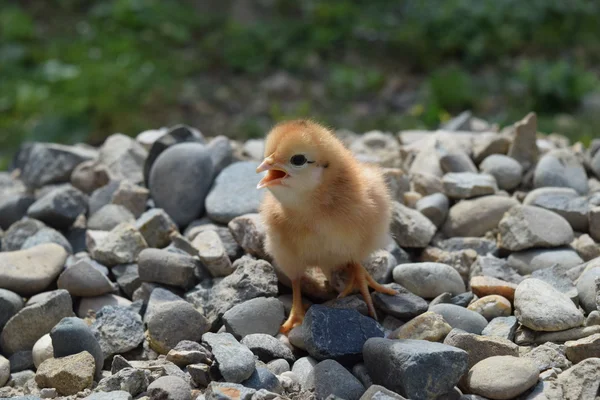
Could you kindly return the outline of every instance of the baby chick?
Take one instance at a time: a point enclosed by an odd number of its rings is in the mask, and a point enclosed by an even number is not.
[[[266,138],[265,158],[257,169],[257,173],[268,171],[256,188],[268,188],[261,206],[260,212],[266,225],[266,249],[279,267],[292,280],[293,304],[288,320],[281,326],[281,332],[286,333],[294,327],[302,323],[305,311],[302,305],[300,279],[308,267],[318,266],[329,278],[332,271],[340,268],[349,268],[350,278],[340,297],[348,295],[358,288],[368,306],[370,314],[375,318],[375,311],[369,292],[369,286],[380,292],[392,295],[397,294],[394,290],[382,286],[373,279],[361,264],[372,252],[384,246],[391,216],[390,198],[386,185],[378,168],[359,163],[342,143],[330,130],[314,122],[305,120],[296,120],[279,124],[273,128]]]

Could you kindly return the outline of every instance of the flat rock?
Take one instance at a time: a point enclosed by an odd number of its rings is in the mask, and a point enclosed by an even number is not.
[[[138,265],[136,264],[122,264],[112,268],[112,273],[115,275],[117,283],[119,287],[125,294],[128,298],[132,298],[134,291],[139,288],[142,282],[139,278]]]
[[[534,271],[531,275],[531,277],[541,280],[549,284],[572,300],[577,305],[579,301],[579,296],[578,291],[573,282],[564,271],[560,265],[555,265],[551,267]]]
[[[83,390],[92,387],[95,368],[95,363],[92,355],[85,351],[80,353],[60,358],[50,359],[43,362],[38,369],[35,377],[35,381],[39,387],[43,388],[48,387],[57,389],[58,393],[62,395],[74,395]]]
[[[467,332],[476,334],[480,334],[487,325],[487,320],[480,314],[466,308],[451,304],[438,304],[429,308],[429,311],[440,314],[449,325],[453,328],[458,328]]]
[[[270,371],[266,368],[258,367],[249,378],[242,383],[245,387],[250,388],[257,390],[265,390],[272,393],[283,393],[283,388],[278,378]]]
[[[486,174],[481,174],[470,172],[462,172],[458,173],[446,173],[442,179],[442,181],[444,188],[444,192],[449,198],[456,199],[464,199],[494,194],[498,191],[496,180],[492,175]]]
[[[583,324],[584,318],[583,314],[579,311],[573,302],[565,295],[547,283],[538,279],[530,278],[520,283],[516,290],[514,303],[515,309],[515,315],[520,323],[531,329],[538,331],[559,331],[580,326]]]
[[[405,323],[388,335],[388,338],[393,339],[404,339],[425,340],[435,342],[442,341],[453,328],[445,321],[441,315],[431,311],[427,311]]]
[[[528,194],[523,203],[525,205],[530,205],[546,209],[560,215],[566,219],[574,230],[580,232],[587,232],[589,225],[588,216],[589,208],[589,201],[586,197],[580,196],[574,189],[560,188],[543,188],[536,189]]]
[[[517,272],[514,268],[510,266],[506,259],[496,257],[492,255],[481,256],[481,254],[471,266],[470,271],[470,277],[481,276],[486,276],[517,284],[521,282],[525,278]]]
[[[453,268],[445,264],[428,262],[419,263],[403,264],[396,267],[393,272],[394,281],[401,285],[413,293],[423,298],[431,299],[445,292],[449,292],[455,295],[462,293],[466,291],[464,283],[458,272]]]
[[[32,236],[40,230],[47,227],[44,223],[35,219],[24,217],[11,225],[4,234],[2,240],[2,251],[13,251],[20,250],[25,242]]]
[[[65,229],[71,226],[78,216],[87,212],[88,206],[88,196],[70,185],[66,185],[51,191],[39,199],[29,207],[27,212],[28,216],[39,220],[57,229]]]
[[[461,377],[467,370],[468,356],[465,351],[439,343],[417,340],[393,340],[378,338],[371,338],[364,344],[364,356],[365,364],[374,383],[381,385],[405,397],[416,400],[427,399],[434,399],[451,391]]]
[[[565,271],[582,264],[584,262],[578,254],[570,248],[562,247],[563,248],[545,249],[532,249],[515,252],[509,255],[507,259],[508,265],[522,275],[528,275],[537,270],[545,269],[557,264],[559,265],[561,270]]]
[[[150,396],[150,398],[174,400],[191,400],[191,387],[184,379],[173,376],[163,376],[151,383],[148,387],[147,392]]]
[[[4,328],[5,324],[18,312],[23,308],[24,304],[22,297],[16,293],[5,289],[0,289],[0,332]]]
[[[313,305],[308,311],[302,324],[304,343],[309,354],[314,358],[319,360],[328,359],[333,359],[340,362],[351,362],[360,360],[364,343],[371,337],[384,337],[384,330],[374,319],[362,315],[355,310],[331,308],[319,305]]]
[[[379,309],[383,311],[386,315],[390,315],[405,320],[410,319],[427,311],[427,302],[422,298],[410,292],[403,287],[397,284],[390,284],[386,286],[396,290],[398,294],[392,296],[378,292],[373,292],[372,297],[374,305]]]
[[[536,188],[545,187],[567,187],[575,189],[579,194],[587,194],[589,189],[588,184],[587,175],[583,166],[580,162],[575,154],[566,149],[559,149],[548,152],[540,159],[535,169],[534,176],[534,185]]]
[[[186,254],[180,254],[162,249],[145,249],[139,253],[138,272],[141,281],[148,282],[152,282],[180,287],[186,289],[193,287],[196,282],[196,270],[200,268],[198,260],[191,256]]]
[[[416,209],[429,219],[436,227],[440,227],[444,222],[447,216],[449,209],[449,199],[442,193],[436,193],[423,197],[416,202]]]
[[[122,390],[116,390],[118,391],[104,392],[97,392],[90,395],[84,398],[84,400],[132,400],[131,394],[126,391]]]
[[[149,247],[154,248],[162,248],[167,246],[171,241],[170,236],[172,232],[177,232],[177,226],[168,214],[162,209],[158,208],[154,208],[147,211],[139,217],[135,224],[137,229],[141,233]]]
[[[250,377],[255,369],[254,355],[247,347],[240,344],[231,334],[225,333],[218,334],[212,333],[205,333],[202,337],[202,341],[208,346],[218,364],[219,371],[223,377],[227,382],[238,383],[242,382]]]
[[[0,197],[0,229],[7,229],[16,222],[27,215],[27,210],[35,201],[35,197],[25,193],[16,193],[14,194],[5,194]]]
[[[500,190],[514,190],[521,182],[523,171],[523,167],[518,161],[508,156],[501,154],[492,154],[487,157],[481,162],[480,167],[481,172],[492,175],[495,179]]]
[[[192,246],[197,250],[198,256],[205,267],[206,267],[213,277],[221,277],[229,275],[233,272],[233,267],[224,245],[218,233],[214,230],[207,229],[198,233],[192,242]]]
[[[101,348],[106,359],[113,355],[125,353],[136,348],[144,339],[144,328],[141,316],[136,312],[132,311],[129,307],[117,306],[105,306],[96,313],[96,318],[91,327],[91,329]]]
[[[204,214],[205,208],[204,204],[213,180],[213,165],[210,155],[205,146],[199,143],[181,143],[169,147],[158,156],[150,172],[148,185],[152,197],[157,207],[164,209],[177,225],[184,226]],[[174,192],[182,195],[173,196]]]
[[[83,320],[76,317],[68,317],[61,320],[57,325],[53,327],[50,333],[54,355],[55,358],[70,356],[83,352],[89,353],[94,358],[95,371],[94,375],[97,381],[101,376],[105,355],[90,328]]]
[[[42,244],[53,243],[57,244],[64,248],[69,254],[73,254],[73,248],[69,240],[59,232],[52,228],[48,227],[44,227],[36,232],[31,236],[25,240],[21,247],[21,251],[22,250],[28,249]]]
[[[434,235],[437,229],[435,225],[425,216],[418,211],[409,208],[397,202],[393,202],[392,209],[392,220],[390,230],[393,237],[400,247],[417,248],[422,248],[427,247]]]
[[[211,352],[199,343],[187,340],[184,340],[180,342],[172,349],[168,352],[166,359],[172,362],[182,368],[192,364],[198,364],[200,363],[211,364],[213,356]]]
[[[365,389],[358,379],[340,364],[333,360],[324,360],[316,365],[308,378],[308,386],[314,388],[314,393],[317,398],[324,399],[332,396],[349,400],[358,400],[363,394]]]
[[[276,359],[284,359],[290,363],[295,362],[295,357],[289,347],[287,346],[281,341],[272,336],[259,333],[251,334],[246,336],[242,339],[241,344],[246,346],[262,361],[266,363]]]
[[[256,389],[248,388],[240,384],[225,382],[210,382],[204,396],[205,400],[251,400],[256,393]]]
[[[496,228],[506,212],[512,207],[519,204],[516,199],[495,195],[491,195],[469,200],[464,200],[457,203],[451,207],[447,218],[442,229],[443,233],[448,237],[477,237],[485,235],[485,233]]]
[[[515,123],[514,126],[514,131],[515,135],[513,141],[508,150],[508,156],[516,160],[522,165],[524,170],[527,170],[538,162],[539,150],[537,144],[537,115],[533,112],[529,112],[522,120]]]
[[[483,336],[465,332],[459,329],[454,329],[445,337],[444,344],[458,348],[467,352],[468,356],[468,369],[473,368],[476,364],[485,359],[496,356],[508,356],[519,357],[519,347],[511,341],[497,337]]]
[[[122,223],[106,234],[96,243],[92,247],[88,242],[88,247],[93,258],[99,262],[107,266],[113,266],[119,264],[127,264],[136,262],[139,254],[143,249],[148,248],[144,238],[140,233],[133,225],[126,223]]]
[[[517,284],[504,281],[503,280],[487,276],[475,276],[470,279],[469,285],[471,289],[476,295],[481,297],[493,295],[497,295],[502,296],[511,301],[514,299],[514,293],[517,287]]]
[[[573,230],[567,221],[562,217],[552,212],[538,207],[528,206],[515,206],[508,211],[498,225],[500,233],[499,245],[503,248],[513,251],[523,250],[535,247],[557,247],[569,244],[574,238]]]
[[[271,298],[259,297],[244,302],[233,307],[223,314],[223,323],[228,332],[232,334],[237,338],[242,338],[248,334],[263,333],[273,336],[277,335],[285,317],[283,304],[277,298]]]
[[[482,335],[502,338],[513,342],[518,323],[516,317],[512,316],[507,317],[497,317],[491,320],[482,332]]]
[[[0,344],[5,354],[11,354],[23,350],[31,350],[38,339],[50,332],[53,327],[65,317],[70,317],[74,315],[72,309],[72,301],[68,292],[64,290],[58,290],[46,293],[46,296],[35,304],[28,305],[11,318],[7,323],[1,333],[0,338]]]
[[[226,224],[234,218],[245,214],[257,212],[264,192],[255,188],[263,176],[256,174],[257,162],[249,161],[233,163],[224,169],[215,180],[213,187],[207,197],[205,203],[208,216],[214,221]]]
[[[117,133],[108,137],[100,148],[99,158],[99,162],[107,166],[110,174],[111,178],[119,180],[127,180],[135,184],[143,182],[143,168],[144,162],[148,155],[146,149],[133,139],[123,134]]]
[[[512,309],[511,302],[503,296],[495,295],[488,295],[476,300],[467,307],[468,309],[476,312],[482,315],[489,321],[497,317],[503,317],[510,316]]]
[[[85,318],[89,311],[95,312],[108,305],[115,306],[129,306],[133,303],[131,301],[123,297],[112,294],[106,294],[99,296],[82,298],[77,309],[77,316],[81,318]]]
[[[59,277],[57,283],[57,288],[67,290],[72,296],[85,297],[90,297],[97,296],[112,292],[114,289],[113,284],[107,276],[91,265],[91,263],[82,260],[67,268]]]
[[[531,361],[526,359],[512,356],[494,356],[481,361],[474,366],[469,372],[467,380],[469,388],[473,393],[493,399],[501,400],[506,399],[511,399],[523,393],[534,386],[538,380],[538,369]],[[503,379],[497,379],[500,375]]]
[[[128,209],[121,205],[111,204],[107,204],[91,215],[88,221],[87,228],[93,230],[110,231],[122,222],[133,223],[135,222],[135,217]]]

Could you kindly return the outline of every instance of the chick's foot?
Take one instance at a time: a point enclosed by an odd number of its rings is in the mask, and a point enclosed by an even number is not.
[[[281,326],[280,331],[281,333],[286,334],[290,331],[295,327],[299,325],[303,322],[305,314],[305,310],[304,306],[302,302],[301,287],[301,283],[300,279],[293,279],[292,282],[293,299],[291,311],[289,316],[285,323]]]

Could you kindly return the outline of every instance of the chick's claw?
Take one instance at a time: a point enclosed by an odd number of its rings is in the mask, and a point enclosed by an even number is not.
[[[295,327],[301,325],[304,319],[304,311],[297,311],[292,309],[288,318],[284,324],[280,328],[280,333],[287,334]]]

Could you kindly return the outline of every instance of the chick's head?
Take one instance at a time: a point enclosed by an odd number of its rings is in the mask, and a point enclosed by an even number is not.
[[[313,122],[302,120],[286,122],[275,126],[267,136],[265,146],[265,158],[257,169],[258,173],[267,171],[265,175],[256,188],[267,188],[283,205],[292,205],[302,201],[304,197],[314,192],[326,179],[326,175],[330,168],[331,160],[336,158],[336,153],[339,153],[341,144],[327,128]]]

